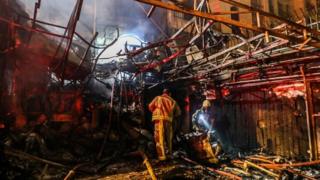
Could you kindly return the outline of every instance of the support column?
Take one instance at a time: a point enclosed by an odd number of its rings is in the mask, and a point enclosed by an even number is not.
[[[317,154],[315,150],[315,141],[316,139],[314,133],[314,123],[312,120],[312,98],[311,93],[310,82],[307,81],[305,74],[304,67],[300,66],[300,71],[303,77],[305,92],[306,92],[305,95],[304,100],[305,98],[306,114],[306,119],[308,135],[309,153],[309,157],[310,161],[311,161],[317,158],[316,155]]]

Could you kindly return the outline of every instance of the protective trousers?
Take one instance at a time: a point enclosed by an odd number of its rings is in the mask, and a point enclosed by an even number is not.
[[[166,155],[171,155],[172,151],[172,140],[173,136],[172,127],[172,123],[168,121],[160,120],[154,120],[154,135],[156,147],[156,150],[158,155],[158,159],[161,160],[166,160]]]
[[[215,152],[213,150],[208,137],[202,140],[203,149],[205,153],[205,157],[208,162],[211,163],[218,163],[218,160],[216,156],[217,156],[220,150],[221,149],[217,148],[216,147]]]

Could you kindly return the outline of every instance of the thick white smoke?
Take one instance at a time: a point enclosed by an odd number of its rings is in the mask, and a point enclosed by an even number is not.
[[[142,8],[148,11],[150,6],[142,4],[132,0],[84,0],[79,24],[77,26],[77,32],[88,40],[93,36],[94,29],[99,32],[102,33],[107,26],[115,26],[120,28],[120,34],[135,34],[141,38],[150,41],[154,40],[162,36],[159,28],[148,19]],[[73,9],[77,1],[75,0],[41,0],[41,6],[38,12],[37,19],[40,20],[45,21],[63,26],[66,26]],[[33,15],[35,4],[39,0],[18,0],[24,6],[31,18]],[[155,17],[163,16],[164,11],[157,8],[153,15]],[[45,26],[48,30],[59,33],[63,33],[62,29]],[[158,22],[160,26],[165,26]],[[166,27],[160,27],[164,29]]]

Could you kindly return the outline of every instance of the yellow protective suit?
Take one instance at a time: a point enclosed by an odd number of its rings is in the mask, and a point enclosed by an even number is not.
[[[156,147],[157,152],[159,160],[165,160],[167,155],[172,153],[172,141],[173,135],[172,124],[173,118],[178,116],[182,113],[178,105],[175,100],[174,100],[167,94],[165,93],[160,96],[155,97],[151,103],[149,105],[149,109],[152,113],[152,119],[154,123],[154,135]]]

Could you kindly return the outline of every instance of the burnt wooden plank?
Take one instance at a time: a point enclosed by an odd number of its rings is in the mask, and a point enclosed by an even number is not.
[[[284,138],[285,144],[285,156],[290,157],[292,156],[291,150],[292,152],[292,146],[293,142],[292,141],[292,130],[291,126],[292,118],[292,107],[293,99],[287,99],[287,97],[284,101],[284,122],[282,126],[283,126],[285,134],[285,140]]]
[[[266,117],[268,120],[269,136],[268,134],[269,147],[271,152],[274,152],[274,148],[273,135],[274,134],[272,118],[272,103],[266,103],[267,107],[266,112]]]
[[[279,129],[280,128],[282,132],[282,154],[280,155],[285,156],[286,156],[287,140],[285,127],[284,127],[286,119],[286,115],[287,111],[286,113],[287,108],[286,110],[285,100],[286,99],[282,98],[282,119],[280,125]]]
[[[272,150],[273,143],[271,138],[272,136],[272,126],[270,116],[269,109],[270,111],[270,104],[268,103],[264,103],[265,106],[264,111],[264,116],[267,122],[267,132],[268,130],[267,135],[268,133],[267,138],[267,142],[268,150],[272,152],[273,148]]]
[[[290,134],[289,144],[290,142],[289,147],[290,157],[294,157],[294,142],[295,144],[294,139],[294,134],[293,123],[294,119],[295,105],[295,100],[293,99],[291,99],[291,101],[290,108],[291,106],[290,112],[288,125],[288,129]]]
[[[253,131],[251,135],[251,143],[252,147],[257,147],[257,135],[256,137],[257,131],[256,127],[257,121],[257,105],[255,104],[252,105],[252,110],[253,112],[251,118],[251,127],[250,127]]]
[[[230,104],[229,106],[230,110],[228,114],[230,118],[230,131],[229,129],[231,141],[234,147],[235,143],[235,133],[232,133],[236,127],[237,116],[236,115],[236,105],[234,104]]]
[[[271,137],[272,143],[273,153],[276,153],[277,147],[276,139],[277,135],[277,113],[275,109],[276,104],[275,103],[271,103],[269,104],[270,106],[270,117],[272,132]]]
[[[255,120],[254,120],[256,116],[255,113],[254,105],[252,104],[250,104],[249,111],[250,112],[249,117],[249,127],[251,131],[250,130],[249,137],[249,144],[250,148],[254,148],[255,146],[253,145],[255,145],[254,141],[256,132],[255,133],[254,123],[255,125]]]
[[[260,123],[261,123],[260,120],[261,117],[260,104],[257,104],[256,107],[256,114],[257,112],[256,121],[257,119],[256,123],[256,127],[255,127],[257,132],[256,134],[257,140],[257,142],[261,148],[262,147],[264,146],[263,138],[263,136],[262,133],[263,135],[262,129]]]
[[[293,148],[294,156],[295,158],[298,154],[299,156],[299,142],[300,144],[299,132],[297,124],[299,118],[296,116],[294,116],[294,118],[292,122],[293,134],[294,141],[293,144]],[[297,101],[295,101],[295,109],[298,113],[297,108]]]
[[[239,143],[241,140],[240,132],[239,132],[242,127],[241,126],[241,120],[242,122],[241,115],[241,104],[236,104],[236,116],[237,114],[236,118],[237,116],[236,125],[235,133],[236,135],[236,141],[235,143],[236,147],[239,147]]]
[[[276,152],[274,153],[278,154],[281,154],[281,139],[282,137],[280,132],[279,131],[279,125],[281,120],[279,116],[279,112],[281,109],[281,105],[280,103],[276,103],[276,111],[277,109],[276,117],[275,122],[276,120],[276,127],[275,125],[276,135],[276,140],[275,138],[276,144]]]
[[[262,138],[261,141],[262,139],[261,143],[262,142],[264,148],[266,148],[267,144],[267,129],[266,120],[264,116],[263,110],[264,106],[264,103],[260,103],[259,106],[259,120],[262,121],[263,125],[264,123],[264,128],[262,129],[260,129]]]

